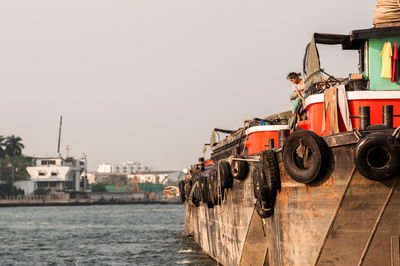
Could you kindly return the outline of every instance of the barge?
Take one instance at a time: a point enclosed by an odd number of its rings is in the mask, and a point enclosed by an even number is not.
[[[400,83],[389,78],[382,78],[382,48],[388,43],[393,47],[400,42],[400,27],[391,25],[387,28],[384,24],[374,28],[354,31],[347,35],[315,34],[307,48],[304,63],[306,95],[303,105],[292,115],[290,111],[262,118],[244,122],[244,126],[234,131],[215,129],[210,145],[212,151],[210,159],[200,158],[197,163],[190,166],[186,179],[180,183],[181,197],[185,205],[185,234],[193,237],[206,253],[222,265],[400,265]],[[359,73],[341,79],[328,75],[320,66],[317,45],[341,45],[343,49],[359,51]],[[398,80],[398,63],[393,59],[392,74]],[[223,140],[215,141],[215,134],[228,134]]]

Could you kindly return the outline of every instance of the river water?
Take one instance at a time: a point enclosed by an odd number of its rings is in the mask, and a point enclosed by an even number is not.
[[[190,265],[217,265],[194,242],[192,238],[185,238],[183,230],[184,226],[184,205],[97,205],[93,206],[30,207],[0,208],[0,265]]]

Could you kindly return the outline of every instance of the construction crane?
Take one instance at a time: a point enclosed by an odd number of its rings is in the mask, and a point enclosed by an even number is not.
[[[134,192],[140,192],[139,184],[137,176],[135,175],[132,179],[132,185],[131,187],[123,185],[117,184],[116,185],[116,191],[117,193],[119,188],[123,188],[129,191]]]

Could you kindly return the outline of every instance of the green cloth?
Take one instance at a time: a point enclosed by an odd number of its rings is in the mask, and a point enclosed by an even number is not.
[[[302,98],[298,97],[293,101],[292,106],[292,108],[291,109],[293,113],[295,113],[299,106],[301,101],[301,99]],[[306,96],[305,93],[302,93],[303,98],[307,97]]]

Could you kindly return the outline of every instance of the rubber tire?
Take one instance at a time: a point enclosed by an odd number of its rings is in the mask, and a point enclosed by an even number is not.
[[[215,193],[213,188],[212,181],[211,177],[208,177],[206,181],[207,198],[207,202],[208,208],[212,208],[214,207],[215,199]]]
[[[295,132],[287,138],[283,147],[283,163],[286,171],[291,178],[296,181],[300,183],[307,184],[315,180],[323,175],[326,169],[328,162],[329,157],[328,148],[324,140],[312,131],[304,130]],[[310,167],[305,169],[297,165],[296,160],[294,157],[295,153],[300,141],[309,147],[311,151],[311,162],[309,163]]]
[[[254,194],[256,199],[265,203],[264,205],[270,207],[274,205],[276,197],[276,191],[271,190],[266,180],[266,177],[264,169],[264,165],[262,161],[261,161],[254,166],[252,175],[253,179],[253,188]]]
[[[248,163],[245,161],[233,160],[230,166],[231,174],[234,179],[242,180],[246,178],[248,171]]]
[[[191,183],[191,181],[187,182],[186,182],[184,187],[185,193],[185,198],[188,199],[192,188]]]
[[[193,204],[197,207],[199,207],[201,199],[202,194],[201,191],[201,184],[198,184],[195,189],[193,195],[192,200]]]
[[[264,150],[261,155],[263,162],[265,172],[266,182],[270,189],[276,193],[281,188],[280,173],[278,161],[276,153],[272,150]]]
[[[214,170],[210,172],[210,175],[208,179],[208,184],[210,195],[210,199],[211,199],[214,206],[216,205],[220,205],[222,203],[222,199],[224,196],[224,190],[223,188],[221,194],[221,198],[218,198],[218,188],[219,184],[218,181],[217,172],[218,171]]]
[[[228,162],[222,160],[218,162],[218,174],[220,178],[222,188],[228,188],[226,189],[232,188],[233,184],[233,180],[230,169],[230,166]]]
[[[354,149],[354,161],[359,172],[369,179],[378,181],[386,179],[394,176],[398,172],[400,164],[400,151],[398,143],[396,139],[390,135],[379,133],[371,133],[357,143]],[[388,157],[388,161],[384,166],[380,167],[374,167],[369,161],[368,157],[371,151],[377,148],[379,148],[385,152]]]
[[[214,206],[213,201],[210,196],[210,192],[208,184],[208,178],[206,178],[204,177],[202,181],[203,181],[202,186],[201,184],[202,192],[202,199],[203,203],[206,203],[208,208],[212,208]]]
[[[182,180],[180,181],[179,182],[179,192],[181,201],[184,202],[186,200],[185,191],[185,182],[186,181]]]

